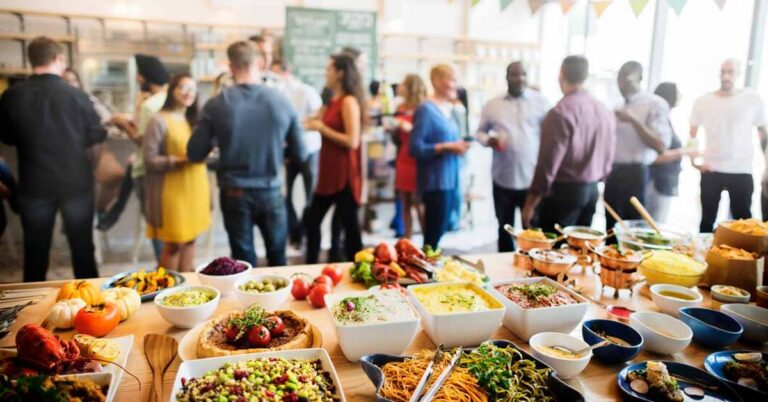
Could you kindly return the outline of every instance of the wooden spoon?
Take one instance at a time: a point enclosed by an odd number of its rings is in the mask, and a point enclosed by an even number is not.
[[[153,374],[150,392],[149,402],[159,402],[163,400],[163,378],[164,374],[177,355],[178,343],[175,338],[166,335],[158,334],[147,334],[144,338],[144,352]]]
[[[623,229],[627,231],[629,230],[624,221],[623,220],[613,208],[606,202],[608,201],[603,200],[603,203],[605,208],[614,219],[622,228]]]
[[[639,200],[634,196],[630,198],[630,202],[636,209],[647,223],[659,234],[661,234],[661,231],[655,221]]]

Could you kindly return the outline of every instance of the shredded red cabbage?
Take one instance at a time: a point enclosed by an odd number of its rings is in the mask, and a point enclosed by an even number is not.
[[[247,266],[246,265],[228,257],[219,257],[214,260],[200,272],[203,274],[208,275],[220,276],[237,274],[246,270]]]

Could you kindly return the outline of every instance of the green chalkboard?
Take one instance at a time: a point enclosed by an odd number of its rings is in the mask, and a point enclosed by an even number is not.
[[[367,71],[363,72],[365,82],[373,79],[377,62],[377,45],[376,12],[320,9],[296,7],[287,7],[283,55],[295,75],[305,82],[319,89],[323,87],[325,82],[325,69],[330,55],[339,51],[345,46],[352,46],[361,50],[367,60]]]

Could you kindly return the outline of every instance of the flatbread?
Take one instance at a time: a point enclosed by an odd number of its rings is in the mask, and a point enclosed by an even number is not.
[[[273,313],[282,319],[285,329],[284,334],[278,337],[274,337],[270,343],[271,347],[267,348],[243,348],[227,343],[224,332],[231,318],[242,316],[243,311],[232,311],[224,314],[209,321],[203,328],[198,339],[197,348],[197,358],[203,358],[236,355],[278,350],[301,349],[311,347],[313,342],[312,337],[311,326],[307,320],[290,311],[277,311]]]

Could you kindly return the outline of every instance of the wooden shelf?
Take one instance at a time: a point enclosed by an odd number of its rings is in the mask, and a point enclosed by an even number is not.
[[[228,44],[220,43],[196,43],[195,46],[195,50],[202,51],[226,51]]]
[[[33,33],[14,33],[0,32],[0,40],[11,40],[30,41],[42,35]],[[72,36],[64,36],[44,35],[58,42],[72,43],[76,41],[76,37]]]
[[[16,68],[11,67],[7,68],[0,68],[0,76],[25,76],[31,74],[31,70],[22,68]]]
[[[447,61],[466,62],[471,61],[472,57],[464,54],[443,54],[445,55],[435,54],[409,53],[399,53],[381,52],[378,57],[381,59],[413,60],[420,61]]]

